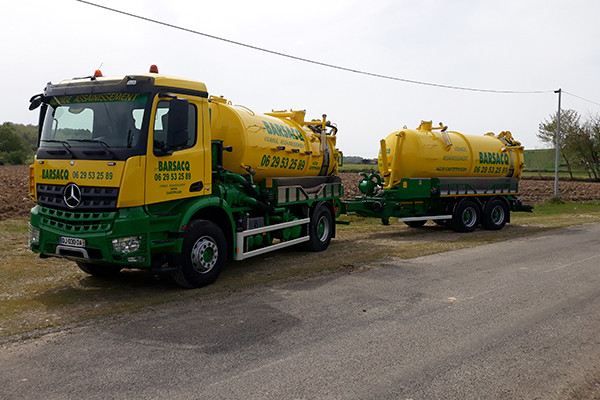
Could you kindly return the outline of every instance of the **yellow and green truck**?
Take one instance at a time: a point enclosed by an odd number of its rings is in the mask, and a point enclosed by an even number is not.
[[[197,288],[215,281],[228,259],[241,260],[277,249],[302,243],[311,251],[325,250],[335,233],[335,219],[339,212],[343,189],[337,171],[342,155],[335,146],[337,129],[324,115],[321,119],[305,121],[305,111],[282,111],[259,114],[245,107],[233,105],[223,97],[209,96],[204,83],[162,75],[152,66],[150,73],[113,78],[103,77],[99,70],[92,76],[48,84],[43,93],[32,97],[30,109],[40,108],[39,127],[39,149],[30,170],[30,194],[36,204],[31,211],[30,248],[42,257],[60,257],[74,260],[87,273],[99,276],[114,274],[124,268],[135,268],[170,273],[180,285]]]

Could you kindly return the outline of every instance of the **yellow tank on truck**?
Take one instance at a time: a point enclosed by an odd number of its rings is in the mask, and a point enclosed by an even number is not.
[[[221,97],[211,96],[209,108],[212,140],[222,140],[224,148],[232,147],[230,151],[223,154],[223,167],[232,172],[242,174],[250,172],[254,174],[253,180],[257,183],[268,177],[299,177],[337,174],[338,162],[341,155],[335,147],[336,141],[335,128],[326,134],[326,127],[331,127],[324,116],[323,120],[304,121],[305,111],[275,112],[262,114],[256,113],[245,107],[234,105]]]
[[[480,136],[463,134],[449,131],[441,123],[439,127],[433,128],[431,121],[425,121],[416,129],[404,129],[391,133],[386,139],[381,141],[378,162],[379,170],[385,181],[385,188],[389,189],[397,186],[403,178],[466,177],[488,178],[511,177],[520,178],[524,167],[523,148],[520,143],[514,140],[510,132],[506,131],[497,135],[490,133]]]

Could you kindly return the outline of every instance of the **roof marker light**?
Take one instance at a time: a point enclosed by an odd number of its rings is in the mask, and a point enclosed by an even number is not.
[[[151,73],[157,73],[157,74],[159,73],[158,68],[156,65],[151,65],[149,71]]]

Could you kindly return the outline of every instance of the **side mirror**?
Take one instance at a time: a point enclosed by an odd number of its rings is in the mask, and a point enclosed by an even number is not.
[[[184,99],[176,98],[169,100],[169,111],[167,116],[168,120],[167,139],[167,148],[174,149],[185,146],[189,138],[188,125],[189,104],[188,100]]]
[[[43,95],[41,94],[39,94],[34,96],[30,99],[30,103],[29,110],[31,110],[31,111],[36,109],[41,105],[43,100]]]

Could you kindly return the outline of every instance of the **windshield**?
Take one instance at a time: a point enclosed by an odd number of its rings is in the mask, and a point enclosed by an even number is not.
[[[45,117],[41,137],[43,147],[46,143],[59,142],[71,146],[85,145],[89,147],[92,143],[97,143],[104,148],[135,148],[142,138],[141,131],[148,94],[130,93],[107,93],[105,94],[94,94],[53,97]]]

